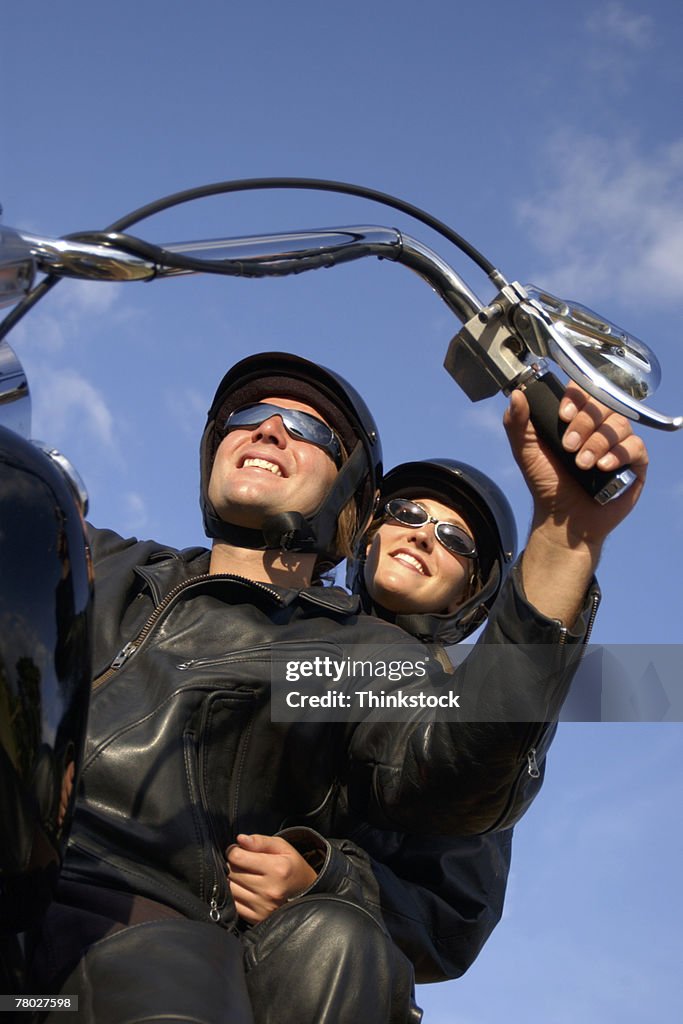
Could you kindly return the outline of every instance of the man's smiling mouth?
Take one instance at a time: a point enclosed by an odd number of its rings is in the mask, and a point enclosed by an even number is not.
[[[274,475],[281,477],[284,475],[281,469],[278,465],[263,458],[255,457],[246,457],[242,463],[242,468],[257,468],[268,471]]]

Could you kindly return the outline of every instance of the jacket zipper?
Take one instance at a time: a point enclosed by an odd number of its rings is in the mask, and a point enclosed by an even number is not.
[[[529,777],[536,779],[540,777],[540,769],[539,769],[536,757],[537,751],[535,747],[531,747],[527,754],[527,769]]]
[[[592,599],[592,607],[586,632],[586,635],[583,642],[584,648],[589,643],[600,602],[600,598],[598,593],[594,593]]]
[[[205,712],[200,725],[196,748],[196,786],[200,804],[208,832],[208,839],[214,870],[214,881],[209,902],[209,918],[214,923],[221,924],[221,908],[225,906],[229,898],[229,886],[224,855],[219,846],[204,782],[204,770],[201,755],[203,748],[205,725]],[[251,734],[252,722],[251,719],[243,731],[233,770],[237,776],[235,790],[231,803],[231,819],[235,821],[239,785],[246,749]]]
[[[220,912],[218,908],[217,896],[218,890],[218,885],[214,883],[210,903],[209,918],[214,923],[220,923]]]
[[[228,885],[226,878],[224,886],[220,884],[221,879],[218,855],[214,847],[212,845],[212,855],[214,863],[214,880],[209,901],[209,918],[214,923],[221,924],[221,906],[224,906],[227,901],[227,894],[221,905],[219,901],[220,890]],[[225,878],[225,870],[223,867],[223,878]]]
[[[121,669],[138,650],[147,639],[154,628],[176,598],[186,589],[200,582],[212,579],[227,579],[247,582],[254,587],[265,592],[281,602],[280,594],[263,584],[230,574],[203,574],[184,581],[173,588],[156,607],[143,626],[137,637],[133,640],[126,643],[113,659],[109,667],[98,677],[92,682],[92,688],[96,689],[109,679],[114,674]]]
[[[184,737],[184,749],[187,769],[191,764],[191,771],[187,774],[192,804],[200,814],[194,816],[199,830],[199,840],[203,864],[199,882],[199,898],[208,902],[208,917],[214,923],[221,924],[221,907],[226,905],[228,898],[227,891],[228,885],[226,876],[225,865],[221,860],[212,820],[202,782],[201,764],[199,756],[200,742],[194,735],[186,733]]]
[[[244,660],[244,655],[258,654],[272,649],[273,644],[268,644],[242,650],[212,658],[198,658],[179,663],[175,666],[178,671],[188,671],[193,669],[211,667],[226,664],[230,664],[231,662]]]
[[[588,645],[596,617],[600,599],[598,594],[594,593],[592,597],[592,605],[585,636],[582,645],[584,649]],[[537,751],[536,747],[531,747],[527,752],[527,772],[530,777],[535,779],[540,777],[540,771],[537,761]],[[568,637],[568,629],[564,626],[560,626],[559,646],[566,646]]]
[[[205,792],[202,777],[201,766],[198,760],[197,765],[197,785],[202,810],[204,814],[208,831],[208,839],[214,871],[214,881],[209,902],[209,918],[214,923],[221,924],[221,908],[227,901],[227,895],[226,890],[228,886],[226,875],[226,866],[223,861],[219,849],[214,827]],[[222,895],[222,903],[219,905],[219,895]]]

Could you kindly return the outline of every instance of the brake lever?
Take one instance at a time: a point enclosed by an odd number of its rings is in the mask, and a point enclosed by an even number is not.
[[[668,417],[653,411],[627,392],[623,385],[629,381],[633,390],[647,395],[659,381],[659,364],[646,345],[631,338],[632,349],[641,360],[641,372],[636,375],[627,367],[621,366],[622,387],[617,387],[572,345],[557,323],[567,323],[568,305],[534,289],[528,290],[516,283],[503,286],[490,304],[477,312],[452,339],[443,365],[473,402],[502,391],[508,395],[514,389],[523,390],[529,403],[531,419],[542,438],[567,470],[598,503],[605,504],[623,493],[637,478],[628,465],[611,472],[579,469],[574,454],[564,449],[561,441],[567,426],[559,419],[559,407],[564,391],[563,385],[548,369],[546,358],[552,359],[595,398],[617,411],[648,426],[674,431],[683,425],[683,417]],[[584,310],[597,345],[617,329]],[[623,358],[626,354],[623,344],[617,347]],[[627,336],[620,332],[618,340],[625,343]],[[648,382],[648,372],[655,385],[651,388]],[[580,335],[578,322],[574,333]]]

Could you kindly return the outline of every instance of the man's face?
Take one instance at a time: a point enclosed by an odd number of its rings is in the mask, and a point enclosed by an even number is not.
[[[275,414],[256,427],[233,430],[224,437],[216,452],[208,488],[208,497],[220,518],[234,525],[260,528],[267,516],[293,510],[307,516],[316,510],[329,490],[337,474],[337,469],[331,457],[319,447],[306,441],[294,439],[288,434],[280,417]],[[325,422],[316,409],[293,399],[270,397],[259,401],[308,413]]]

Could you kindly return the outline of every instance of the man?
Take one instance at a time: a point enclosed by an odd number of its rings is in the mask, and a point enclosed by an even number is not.
[[[366,644],[378,660],[405,648],[406,637],[392,625],[359,616],[355,600],[339,590],[310,585],[315,574],[350,550],[372,512],[381,456],[376,427],[361,399],[340,377],[297,357],[267,353],[244,360],[225,375],[214,400],[202,442],[202,509],[213,549],[180,552],[95,531],[92,540],[96,577],[95,681],[77,811],[57,904],[50,910],[35,960],[35,978],[81,996],[82,1019],[100,1024],[172,1016],[177,1020],[238,1022],[259,1021],[404,1021],[410,1018],[411,970],[376,918],[365,909],[349,855],[320,836],[337,834],[340,806],[377,828],[470,833],[513,823],[539,785],[519,747],[530,731],[523,722],[493,720],[475,728],[456,722],[272,723],[269,711],[271,645],[286,643],[292,656],[348,652],[350,643]],[[602,538],[620,517],[592,507],[542,455],[519,397],[508,418],[514,448],[536,501],[534,528],[521,566],[487,631],[487,641],[468,667],[468,676],[486,682],[487,697],[505,711],[510,687],[490,651],[501,643],[543,643],[569,649],[583,641],[592,611],[586,597]],[[239,836],[275,837],[296,851],[289,904],[245,933],[226,879],[224,852]],[[568,433],[578,434],[580,447],[645,467],[646,457],[629,427],[577,393]],[[524,683],[545,688],[543,704],[555,708],[567,687],[563,678]],[[540,763],[545,726],[535,726]]]

